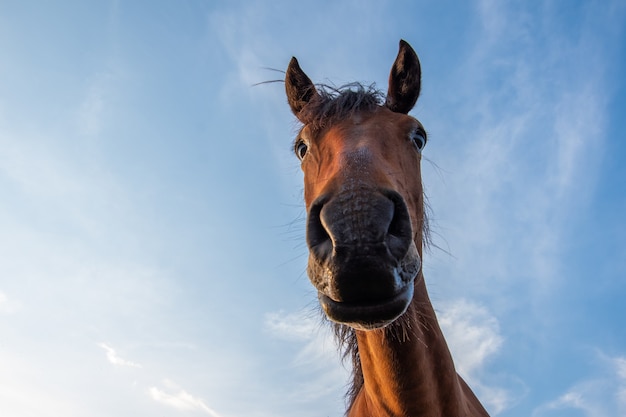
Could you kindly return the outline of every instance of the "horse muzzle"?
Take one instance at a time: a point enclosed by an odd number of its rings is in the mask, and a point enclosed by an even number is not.
[[[409,213],[402,197],[396,191],[355,188],[332,195],[322,196],[313,202],[309,210],[307,225],[307,242],[310,252],[307,272],[311,281],[317,289],[321,306],[329,319],[359,329],[373,329],[386,326],[405,313],[413,297],[414,281],[421,268],[421,260],[414,241]]]

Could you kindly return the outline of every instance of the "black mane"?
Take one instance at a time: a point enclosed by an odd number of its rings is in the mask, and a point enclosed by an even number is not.
[[[358,393],[364,384],[364,379],[357,342],[355,330],[347,325],[331,322],[332,329],[343,360],[350,360],[352,367],[351,372],[352,376],[352,380],[348,387],[346,394],[346,399],[348,406],[347,412],[355,400]]]
[[[362,111],[372,111],[376,108],[384,104],[384,94],[380,91],[376,89],[374,84],[366,86],[360,83],[351,83],[339,87],[335,87],[323,84],[317,84],[316,89],[318,94],[302,109],[298,115],[299,119],[314,129],[322,129],[339,120],[351,117],[354,113]]]

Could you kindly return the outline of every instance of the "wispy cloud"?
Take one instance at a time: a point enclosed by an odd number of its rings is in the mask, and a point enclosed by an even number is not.
[[[609,417],[626,415],[626,358],[621,356],[615,357],[608,357],[600,353],[600,359],[603,363],[604,371],[601,375],[597,375],[579,382],[574,385],[564,393],[553,400],[539,406],[533,411],[532,416],[537,417],[549,416],[553,411],[571,409],[580,411],[585,417]]]
[[[221,415],[207,405],[202,399],[195,397],[168,380],[162,382],[166,389],[161,389],[153,386],[149,388],[149,393],[153,400],[157,402],[182,411],[199,411],[212,417],[221,417]]]
[[[566,299],[555,295],[567,283],[588,278],[567,272],[573,263],[563,254],[571,244],[571,236],[578,236],[576,219],[591,203],[606,146],[607,100],[611,93],[607,73],[607,50],[588,21],[607,9],[595,8],[587,13],[573,36],[551,30],[560,21],[555,11],[543,3],[542,21],[532,20],[527,5],[480,1],[477,16],[481,29],[473,48],[459,66],[459,81],[449,80],[466,104],[450,108],[457,114],[441,113],[462,123],[439,122],[431,144],[447,148],[433,159],[446,171],[446,183],[427,182],[428,189],[437,223],[445,228],[442,233],[450,244],[451,257],[428,259],[424,266],[433,270],[427,277],[435,292],[435,301],[459,370],[494,414],[511,407],[529,391],[528,382],[511,375],[490,376],[487,372],[489,359],[497,360],[500,349],[515,351],[517,346],[505,345],[495,317],[499,317],[504,327],[534,328],[515,342],[528,347],[547,335],[546,328],[564,310]],[[593,401],[599,381],[590,377],[588,381],[575,386],[537,414],[573,406],[590,415],[617,415],[614,408],[608,408],[600,401]],[[466,297],[464,302],[445,302],[444,294],[448,297]],[[512,386],[506,388],[500,379],[506,379]]]
[[[450,292],[462,287],[466,297],[499,298],[513,288],[518,294],[521,288],[531,297],[551,296],[563,283],[564,270],[570,265],[562,256],[568,236],[576,226],[572,218],[590,204],[606,146],[606,105],[610,92],[606,76],[607,50],[599,40],[593,26],[585,20],[574,36],[553,33],[551,29],[559,19],[556,11],[545,5],[541,22],[530,19],[529,9],[521,4],[507,5],[491,1],[478,2],[478,20],[482,27],[472,51],[459,64],[458,79],[449,79],[452,88],[465,104],[451,108],[444,122],[439,114],[433,114],[437,136],[433,138],[433,146],[449,147],[436,155],[435,162],[446,171],[446,184],[426,182],[434,212],[442,220],[446,240],[452,243],[450,250],[455,259],[445,258],[445,263],[432,265],[440,272],[449,272]],[[473,282],[472,286],[455,284],[454,279]],[[524,299],[517,296],[507,308]],[[602,13],[594,9],[591,15]],[[451,118],[461,123],[450,123]]]
[[[577,385],[556,399],[534,410],[532,416],[534,417],[547,416],[556,410],[579,410],[585,417],[609,417],[616,416],[607,408],[607,404],[604,401],[597,398],[599,388],[605,391],[608,387],[600,381],[596,380],[591,380]]]
[[[311,312],[302,311],[290,313],[282,311],[276,312],[267,313],[265,319],[265,328],[274,336],[279,338],[304,344],[299,353],[295,359],[294,364],[317,367],[318,366],[325,367],[322,364],[328,363],[329,360],[337,360],[338,356],[336,346],[328,327],[322,325],[322,319]]]
[[[620,409],[623,413],[626,412],[626,357],[619,357],[614,359],[615,367],[619,382],[617,394],[617,398]]]
[[[100,74],[95,77],[95,79],[88,88],[85,94],[85,97],[79,108],[77,117],[78,127],[81,133],[89,136],[96,135],[101,131],[103,114],[105,109],[106,97],[106,87],[107,81],[111,76],[107,74]]]
[[[9,314],[15,313],[18,309],[19,307],[19,303],[9,298],[4,292],[0,291],[0,313]]]
[[[282,311],[267,313],[265,317],[265,328],[273,335],[287,340],[304,341],[310,340],[315,337],[315,334],[320,331],[320,325],[319,321],[311,317],[311,315],[303,312],[289,313]]]
[[[269,333],[275,337],[295,343],[299,346],[297,353],[291,362],[293,373],[302,373],[306,375],[305,381],[294,392],[299,402],[331,397],[339,398],[344,389],[348,376],[347,370],[341,366],[337,346],[328,326],[322,325],[321,319],[315,311],[302,311],[289,313],[283,311],[267,313],[265,317],[265,327]]]
[[[443,304],[439,317],[439,322],[445,334],[456,361],[459,372],[468,377],[474,376],[491,356],[496,354],[501,348],[503,342],[497,319],[488,313],[487,308],[463,299]]]
[[[489,313],[486,308],[477,304],[464,299],[460,299],[450,302],[443,303],[438,315],[439,321],[455,361],[456,369],[476,391],[479,397],[490,411],[495,415],[501,412],[510,406],[512,402],[512,393],[501,387],[489,386],[482,380],[485,364],[499,352],[503,344],[503,338],[500,334],[499,324],[496,318]]]
[[[137,363],[121,358],[113,348],[103,343],[99,343],[98,346],[105,350],[108,361],[112,364],[118,366],[123,366],[137,368],[141,368],[141,365]]]

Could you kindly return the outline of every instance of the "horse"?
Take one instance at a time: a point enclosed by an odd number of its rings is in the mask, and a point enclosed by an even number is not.
[[[352,359],[352,383],[347,395],[347,417],[489,416],[466,382],[458,375],[429,297],[422,270],[423,247],[429,239],[420,164],[422,151],[427,142],[427,134],[423,125],[409,113],[417,101],[421,87],[421,67],[417,54],[406,41],[401,40],[398,53],[390,72],[386,96],[374,87],[355,83],[339,88],[313,83],[293,56],[285,73],[285,88],[290,109],[302,125],[294,142],[293,150],[300,162],[304,177],[304,199],[306,210],[306,242],[308,249],[307,275],[317,291],[320,307],[334,325],[334,331],[346,356]]]

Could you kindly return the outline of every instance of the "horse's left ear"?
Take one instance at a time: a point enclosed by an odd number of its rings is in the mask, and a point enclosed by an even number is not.
[[[419,60],[416,53],[408,43],[400,39],[399,51],[390,73],[388,91],[386,101],[386,106],[391,110],[395,112],[407,114],[414,106],[420,93],[421,83],[421,69]]]

